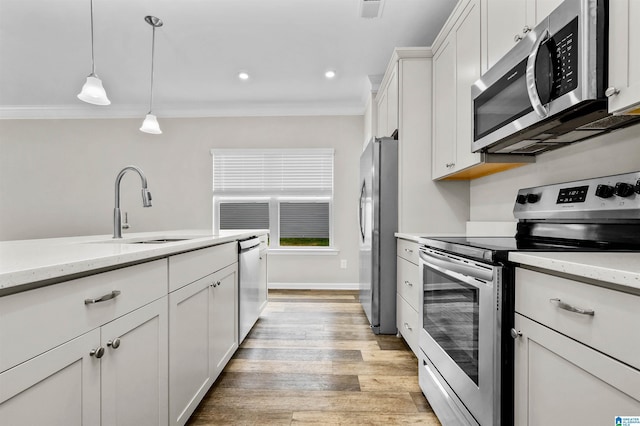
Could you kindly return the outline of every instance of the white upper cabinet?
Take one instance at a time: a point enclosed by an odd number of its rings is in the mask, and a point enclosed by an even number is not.
[[[629,113],[640,114],[640,25],[640,2],[636,0],[616,0],[609,2],[609,88],[608,92],[609,98],[609,111],[613,113]]]
[[[563,0],[482,0],[483,19],[487,24],[484,30],[483,44],[486,39],[485,53],[482,63],[482,72],[484,73],[509,51],[528,32],[547,16],[560,4]]]
[[[398,128],[398,106],[399,102],[398,81],[398,65],[396,62],[391,74],[379,91],[376,97],[378,118],[377,121],[377,137],[391,137]]]

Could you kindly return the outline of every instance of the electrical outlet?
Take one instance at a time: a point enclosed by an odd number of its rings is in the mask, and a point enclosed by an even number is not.
[[[345,259],[341,259],[340,264],[340,268],[343,269],[347,269],[347,260]]]

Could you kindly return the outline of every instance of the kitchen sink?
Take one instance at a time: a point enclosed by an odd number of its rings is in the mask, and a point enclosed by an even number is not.
[[[92,243],[122,244],[166,244],[171,243],[191,240],[209,237],[212,237],[212,235],[195,235],[191,236],[180,236],[172,237],[168,236],[164,237],[163,236],[149,237],[137,237],[117,239],[112,239],[97,241],[93,241]]]

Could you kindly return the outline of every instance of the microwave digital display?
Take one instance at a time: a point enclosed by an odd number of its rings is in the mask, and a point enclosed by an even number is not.
[[[556,203],[557,204],[580,203],[585,202],[589,186],[587,185],[578,187],[564,188],[560,189]]]

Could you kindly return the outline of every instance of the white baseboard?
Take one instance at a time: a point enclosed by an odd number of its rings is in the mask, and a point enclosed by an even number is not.
[[[268,282],[268,289],[280,289],[303,290],[359,290],[359,283],[286,283]]]

